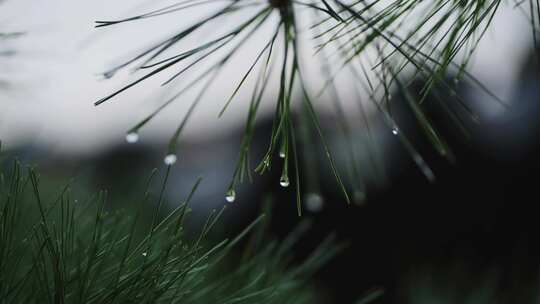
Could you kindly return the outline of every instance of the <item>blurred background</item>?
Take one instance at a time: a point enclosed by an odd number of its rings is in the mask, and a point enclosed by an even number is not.
[[[334,178],[315,130],[306,126],[299,147],[304,216],[313,220],[312,228],[294,251],[299,260],[332,232],[349,247],[316,275],[316,285],[326,303],[347,303],[373,288],[383,288],[386,294],[377,303],[540,303],[539,280],[537,197],[539,159],[540,67],[533,49],[529,22],[511,7],[501,10],[477,52],[470,72],[510,105],[504,108],[476,86],[464,80],[454,85],[458,93],[479,116],[479,123],[465,121],[466,132],[456,127],[438,101],[454,98],[447,88],[436,88],[425,102],[428,113],[452,150],[452,160],[441,158],[425,138],[422,129],[405,103],[402,92],[393,92],[392,107],[396,122],[423,156],[436,176],[435,182],[430,183],[399,140],[383,122],[377,111],[362,113],[353,97],[344,98],[344,107],[354,124],[353,137],[344,137],[328,97],[318,101],[323,130],[350,191],[351,205],[347,205]],[[189,106],[189,102],[179,102],[142,131],[140,142],[128,146],[124,139],[125,131],[173,92],[151,82],[131,91],[104,107],[94,107],[93,102],[125,84],[128,73],[107,80],[101,76],[110,66],[156,39],[155,32],[165,33],[198,17],[197,12],[181,18],[168,17],[133,26],[120,26],[109,29],[94,29],[94,20],[116,19],[153,7],[152,1],[95,1],[87,2],[60,0],[52,2],[19,0],[0,2],[0,136],[4,153],[39,166],[43,174],[59,180],[75,177],[87,189],[111,189],[111,196],[127,201],[134,196],[154,167],[164,168],[162,160],[172,132]],[[224,197],[235,167],[244,130],[243,126],[250,96],[241,94],[223,118],[216,118],[225,100],[237,84],[219,80],[196,111],[182,139],[178,163],[173,168],[167,196],[172,208],[177,197],[184,197],[200,175],[203,181],[192,203],[195,219],[192,225],[199,225],[210,210],[227,204]],[[224,235],[237,233],[256,217],[265,203],[272,205],[272,232],[284,238],[300,220],[297,216],[294,187],[284,188],[279,185],[280,167],[238,187],[236,200],[223,219]],[[265,154],[272,126],[272,107],[265,106],[256,126],[252,157],[255,162]],[[238,59],[225,77],[237,79],[250,63]],[[322,82],[322,76],[315,70],[308,75],[313,83]],[[306,52],[305,65],[317,64],[312,53]],[[354,169],[350,164],[351,155],[356,159]]]

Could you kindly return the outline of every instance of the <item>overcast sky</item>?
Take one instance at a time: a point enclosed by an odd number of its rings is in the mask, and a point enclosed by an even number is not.
[[[182,13],[126,26],[102,29],[93,28],[95,20],[116,19],[162,6],[172,1],[129,0],[95,0],[91,1],[75,0],[9,0],[0,7],[0,26],[3,30],[28,31],[27,35],[10,44],[20,52],[0,73],[12,80],[13,89],[4,93],[0,101],[0,137],[9,147],[28,140],[44,144],[56,151],[71,152],[89,151],[122,141],[125,131],[173,92],[170,88],[159,89],[160,79],[145,84],[100,107],[93,107],[93,102],[118,88],[129,79],[126,72],[104,82],[99,75],[118,60],[183,26],[204,12],[191,10],[189,15]],[[481,44],[472,68],[474,73],[495,91],[502,95],[508,94],[511,84],[530,39],[531,33],[526,20],[516,11],[505,9],[497,15],[494,26]],[[204,100],[192,120],[185,136],[217,136],[229,130],[231,126],[243,123],[246,110],[246,100],[236,100],[224,117],[218,120],[217,115],[234,86],[231,79],[236,83],[250,63],[241,55]],[[168,138],[189,105],[189,95],[185,102],[181,101],[154,122],[141,134],[143,138]],[[261,34],[250,45],[260,46]],[[312,53],[306,53],[307,63],[311,60]],[[246,54],[255,53],[257,49],[247,49]],[[318,78],[317,72],[310,72],[311,77]]]

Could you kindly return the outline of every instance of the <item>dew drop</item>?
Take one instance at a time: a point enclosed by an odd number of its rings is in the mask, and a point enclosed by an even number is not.
[[[414,162],[415,162],[422,172],[425,175],[429,182],[433,182],[435,181],[435,177],[433,172],[431,169],[424,160],[419,154],[414,154],[413,157]]]
[[[290,184],[289,178],[286,176],[282,176],[280,180],[280,185],[283,187],[288,187]]]
[[[174,154],[169,154],[164,158],[164,162],[167,166],[171,166],[176,163],[177,159],[177,156]]]
[[[320,195],[316,193],[308,193],[306,197],[305,206],[308,211],[315,213],[319,212],[323,209],[324,205],[324,201],[321,195]]]
[[[281,158],[285,158],[286,156],[285,152],[284,151],[280,151],[279,153],[279,157]]]
[[[393,126],[395,127],[392,127],[392,134],[394,135],[398,135],[399,133],[399,128],[397,126]]]
[[[227,202],[231,203],[235,201],[236,195],[235,191],[232,189],[231,189],[227,191],[225,198]]]
[[[142,255],[142,256],[146,257],[147,256],[147,252],[143,252]]]
[[[355,190],[353,193],[353,199],[354,203],[358,206],[361,206],[365,204],[366,196],[364,192],[359,190]]]
[[[127,142],[132,144],[137,142],[139,139],[139,137],[138,133],[135,132],[131,132],[126,135],[126,140]]]

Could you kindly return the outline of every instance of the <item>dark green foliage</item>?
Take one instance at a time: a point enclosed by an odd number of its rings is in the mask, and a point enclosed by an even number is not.
[[[39,175],[32,169],[25,170],[16,162],[2,177],[0,188],[0,303],[317,303],[316,295],[307,284],[307,278],[340,249],[331,239],[323,242],[315,252],[297,267],[290,264],[289,250],[303,230],[281,243],[264,238],[260,228],[240,259],[238,256],[239,242],[265,219],[262,215],[234,239],[214,242],[207,237],[223,211],[211,213],[197,237],[188,237],[183,224],[185,217],[189,215],[189,201],[192,194],[165,218],[160,218],[161,194],[150,225],[144,221],[144,207],[152,197],[148,187],[132,211],[113,211],[107,199],[107,192],[103,191],[82,202],[76,199],[69,185],[49,199],[51,189],[42,189]],[[165,188],[167,176],[161,190]]]

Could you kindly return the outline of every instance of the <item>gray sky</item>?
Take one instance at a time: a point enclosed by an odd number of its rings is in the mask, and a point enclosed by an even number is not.
[[[124,0],[95,0],[91,1],[73,0],[9,0],[0,7],[0,24],[4,29],[16,31],[25,30],[28,34],[11,45],[21,53],[8,64],[6,72],[13,80],[14,89],[7,93],[0,103],[0,137],[9,147],[30,140],[46,145],[53,150],[65,152],[88,152],[123,140],[124,132],[174,91],[174,86],[162,89],[158,87],[163,78],[157,79],[127,92],[108,104],[95,108],[93,102],[118,88],[131,78],[125,72],[105,82],[99,75],[118,60],[183,26],[204,12],[193,11],[105,29],[94,29],[94,20],[117,19],[164,5],[174,1]],[[519,63],[531,36],[529,24],[517,11],[506,9],[498,13],[494,25],[482,43],[471,70],[492,89],[503,96],[509,93]],[[186,136],[217,136],[244,122],[247,99],[242,95],[233,104],[224,117],[218,120],[216,116],[250,62],[244,58],[253,58],[256,48],[243,50],[247,57],[240,55],[203,101],[187,130]],[[156,140],[168,138],[188,107],[190,99],[188,95],[141,132],[141,141],[149,138]],[[313,83],[320,81],[316,68],[308,72]],[[305,67],[313,61],[312,52],[306,52]],[[250,45],[260,46],[263,40],[259,35]],[[271,109],[268,103],[264,109]]]

